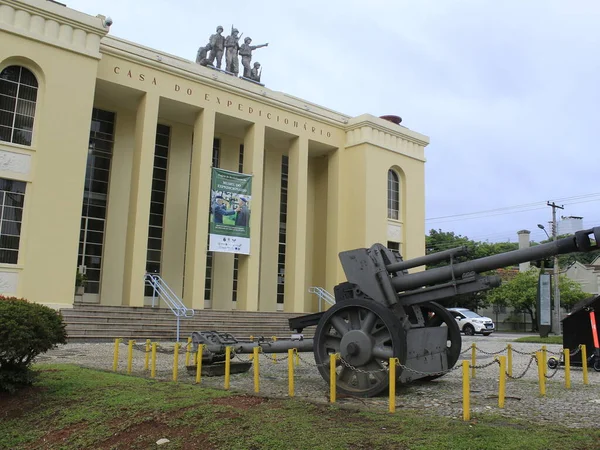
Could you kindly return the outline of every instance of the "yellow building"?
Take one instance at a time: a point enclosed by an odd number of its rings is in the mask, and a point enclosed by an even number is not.
[[[152,291],[144,283],[146,272],[158,273],[187,307],[197,309],[306,312],[317,311],[317,299],[307,291],[313,285],[330,290],[345,278],[338,259],[338,252],[380,242],[399,249],[408,258],[424,253],[424,151],[428,138],[403,126],[369,114],[350,117],[215,69],[111,36],[103,16],[93,17],[46,0],[0,0],[0,185],[2,204],[0,220],[0,292],[59,308],[69,308],[77,301],[89,304],[135,306],[152,304]],[[208,228],[211,204],[211,167],[252,174],[252,213],[250,217],[250,254],[208,252]],[[84,295],[75,297],[76,270],[88,277]]]

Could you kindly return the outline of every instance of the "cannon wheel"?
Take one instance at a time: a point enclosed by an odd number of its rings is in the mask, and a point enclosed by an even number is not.
[[[318,369],[325,380],[330,381],[330,354],[338,353],[344,361],[338,360],[336,371],[337,375],[336,382],[338,392],[348,395],[367,397],[375,396],[389,387],[388,375],[389,357],[397,357],[402,364],[406,361],[406,335],[399,321],[390,309],[375,302],[361,299],[353,299],[337,303],[324,314],[317,327],[314,340],[314,354]],[[402,369],[398,366],[395,374],[400,375]],[[344,362],[353,367],[348,367]]]
[[[459,359],[462,345],[462,339],[460,329],[455,319],[446,308],[435,302],[430,302],[420,306],[425,320],[425,327],[431,327],[447,325],[448,329],[447,363],[449,369],[453,367]],[[424,381],[429,381],[437,378],[443,375],[434,375],[423,378]],[[434,312],[433,316],[429,317],[428,312]]]

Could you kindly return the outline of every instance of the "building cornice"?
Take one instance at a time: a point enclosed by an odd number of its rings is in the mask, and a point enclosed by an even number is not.
[[[428,137],[424,135],[411,130],[403,126],[394,124],[388,121],[368,114],[364,114],[355,118],[351,119],[344,129],[348,132],[365,127],[369,127],[380,132],[399,138],[407,140],[424,147],[430,144]]]
[[[99,49],[101,39],[109,30],[103,26],[103,21],[101,17],[93,17],[88,15],[46,0],[0,0],[0,30],[15,34],[44,43],[98,59],[101,57]]]
[[[323,107],[265,87],[216,70],[201,66],[191,61],[112,36],[107,36],[101,42],[100,53],[109,55],[151,68],[165,73],[174,75],[194,82],[198,82],[217,89],[223,89],[244,97],[285,110],[292,113],[312,120],[316,120],[341,129],[348,123],[350,117]]]

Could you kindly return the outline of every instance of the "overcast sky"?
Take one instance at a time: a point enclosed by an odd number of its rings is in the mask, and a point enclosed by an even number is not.
[[[226,36],[232,24],[257,44],[268,42],[270,47],[255,50],[253,59],[263,65],[262,81],[271,89],[284,92],[352,116],[393,114],[403,117],[403,125],[430,137],[431,144],[426,148],[426,228],[454,232],[477,240],[516,241],[516,231],[529,228],[535,241],[546,237],[536,224],[551,221],[551,207],[545,206],[548,199],[566,207],[558,215],[583,216],[585,227],[600,225],[600,199],[598,143],[600,96],[599,80],[600,4],[597,0],[560,1],[556,0],[412,0],[242,1],[143,0],[61,0],[72,8],[92,15],[103,14],[114,20],[109,34],[195,61],[198,46],[205,45],[218,24],[224,26]]]

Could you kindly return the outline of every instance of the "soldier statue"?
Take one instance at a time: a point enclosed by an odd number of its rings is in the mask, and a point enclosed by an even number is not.
[[[243,77],[251,79],[251,66],[250,66],[252,55],[252,51],[259,48],[268,46],[268,43],[255,46],[251,46],[250,44],[252,41],[250,37],[246,37],[243,45],[239,49],[239,53],[242,57],[242,64],[244,68]]]
[[[208,65],[212,66],[212,64],[207,56],[208,53],[211,49],[211,45],[210,43],[205,46],[199,48],[197,54],[196,63],[203,66],[208,66]]]
[[[210,46],[211,44],[210,54],[208,59],[213,66],[216,59],[216,67],[220,69],[221,67],[222,59],[224,51],[225,38],[223,35],[222,37],[223,27],[219,25],[216,29],[216,33],[210,36],[209,41]]]
[[[232,26],[231,35],[226,37],[224,45],[226,50],[226,65],[225,70],[236,75],[237,75],[239,71],[238,52],[240,48],[239,44],[239,40],[242,36],[238,36],[239,31]]]
[[[250,79],[257,82],[260,82],[261,73],[260,68],[261,67],[259,62],[255,62],[251,71],[250,75]]]

